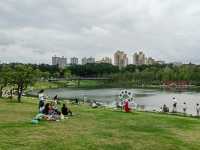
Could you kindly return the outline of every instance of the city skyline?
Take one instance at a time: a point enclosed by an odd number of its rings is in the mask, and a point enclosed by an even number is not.
[[[144,53],[158,60],[159,59],[169,62],[195,63],[200,64],[199,46],[199,29],[200,19],[199,7],[200,1],[175,0],[173,1],[151,0],[128,0],[125,2],[121,0],[99,1],[92,1],[88,0],[82,1],[68,1],[63,0],[57,1],[22,0],[20,1],[0,1],[0,62],[7,62],[40,63],[51,63],[51,56],[55,55],[62,56],[79,57],[91,55],[97,59],[107,56],[112,56],[115,49],[125,50],[126,53],[130,53],[134,50],[143,49]]]
[[[55,61],[56,62],[58,66],[59,64],[57,59],[61,59],[61,61],[63,61],[62,58],[66,59],[65,62],[66,65],[75,64],[86,64],[89,60],[89,63],[109,63],[115,65],[115,56],[114,56],[116,52],[122,52],[125,54],[126,54],[127,61],[126,63],[127,65],[132,64],[138,65],[139,64],[154,64],[152,63],[148,63],[148,61],[150,61],[156,63],[156,62],[161,64],[168,63],[176,63],[183,64],[183,62],[175,61],[171,62],[167,62],[164,60],[159,59],[155,59],[154,57],[146,55],[142,49],[139,49],[139,50],[131,52],[132,53],[126,53],[126,51],[122,50],[117,50],[112,52],[114,53],[110,56],[96,57],[98,58],[91,56],[86,56],[82,57],[72,56],[73,57],[67,56],[69,57],[62,55],[54,55],[50,57],[48,63],[46,62],[41,61],[37,63],[33,62],[30,64],[50,64],[55,65]],[[134,62],[134,55],[138,53],[138,54],[142,53],[144,56],[143,60],[144,59],[142,63],[138,63]],[[16,61],[1,61],[0,59],[0,63],[22,63],[24,62]],[[86,63],[83,63],[83,59],[85,59]],[[57,58],[54,60],[52,59]],[[187,62],[190,63],[192,62]],[[149,59],[151,60],[148,60]]]
[[[162,60],[156,60],[152,57],[147,56],[143,51],[139,50],[130,54],[128,54],[124,51],[122,50],[118,50],[114,52],[112,57],[106,56],[99,58],[101,59],[96,59],[96,58],[91,56],[89,57],[83,57],[79,58],[74,56],[75,57],[58,56],[55,55],[52,57],[52,64],[54,64],[56,63],[53,63],[53,59],[54,57],[58,58],[62,58],[63,57],[70,60],[69,63],[66,59],[66,65],[69,64],[84,64],[82,65],[89,63],[107,63],[115,65],[118,65],[119,63],[120,62],[116,62],[116,58],[115,55],[125,55],[125,59],[122,65],[122,66],[125,65],[125,66],[129,64],[133,64],[137,65],[148,64],[163,63],[166,61]],[[142,54],[143,56],[142,60],[138,60],[138,64],[137,62],[135,62],[134,58],[135,54],[137,55]],[[121,56],[121,58],[122,60],[124,56]],[[117,54],[117,53],[121,53],[122,54]],[[172,61],[171,63],[173,63]]]

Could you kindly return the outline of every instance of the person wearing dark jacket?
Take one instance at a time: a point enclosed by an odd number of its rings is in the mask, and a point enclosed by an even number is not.
[[[70,109],[64,104],[63,105],[61,109],[62,114],[65,116],[69,114],[72,116],[72,113]]]

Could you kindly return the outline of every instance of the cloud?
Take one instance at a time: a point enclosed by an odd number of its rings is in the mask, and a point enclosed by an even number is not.
[[[41,62],[51,63],[51,55],[55,55],[65,56],[69,58],[75,56],[80,58],[86,56],[93,56],[97,58],[108,56],[112,57],[114,52],[119,49],[123,50],[131,56],[135,52],[141,49],[149,56],[168,61],[176,61],[200,63],[199,46],[200,33],[199,29],[200,23],[200,1],[194,0],[189,1],[187,0],[132,0],[104,0],[100,1],[94,0],[75,1],[65,0],[61,0],[57,1],[53,0],[4,0],[0,2],[0,49],[1,55],[0,60],[5,61],[11,61],[30,62],[34,63]]]
[[[14,39],[11,38],[6,34],[2,32],[0,32],[0,45],[4,46],[8,46],[14,44],[15,44],[15,43]]]

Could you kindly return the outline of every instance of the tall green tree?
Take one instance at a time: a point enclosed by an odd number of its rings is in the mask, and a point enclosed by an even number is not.
[[[27,87],[28,85],[32,84],[38,79],[40,74],[39,75],[38,70],[34,70],[31,66],[27,65],[16,65],[13,72],[13,80],[15,85],[16,83],[17,89],[17,96],[18,102],[21,102],[21,98],[24,91]]]
[[[12,69],[8,66],[4,66],[1,68],[0,75],[0,97],[4,96],[3,95],[3,88],[5,88],[8,84],[12,82],[12,75],[11,77],[12,73]]]

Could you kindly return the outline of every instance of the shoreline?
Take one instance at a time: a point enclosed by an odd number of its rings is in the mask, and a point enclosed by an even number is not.
[[[163,112],[156,110],[139,110],[139,108],[134,109],[136,108],[134,108],[132,112],[131,110],[131,113],[138,112],[148,113],[159,114],[164,115],[175,116],[184,117],[193,118],[200,119],[200,115],[199,117],[193,114],[185,114],[181,112],[175,112],[177,113],[169,112]],[[120,110],[115,107],[111,107],[107,105],[100,105],[98,109],[104,108],[105,109],[115,111],[115,110],[117,111]],[[64,98],[60,98],[60,102],[62,103],[66,101],[68,101],[72,104],[74,100],[75,99]],[[81,102],[81,104],[85,104],[89,105],[91,101],[89,101],[83,102],[83,99],[79,99],[79,102]],[[23,97],[26,98],[32,98],[36,99],[37,101],[36,97],[37,99],[37,96],[26,95],[26,96]],[[125,111],[120,111],[123,112]],[[11,100],[10,98],[9,100]]]
[[[187,88],[178,89],[174,88],[165,88],[161,85],[136,85],[128,83],[126,84],[127,83],[120,84],[122,83],[107,83],[99,84],[101,83],[90,84],[90,82],[85,85],[80,85],[80,87],[69,85],[67,85],[67,83],[54,82],[44,81],[40,82],[35,83],[38,84],[28,88],[33,88],[32,90],[50,89],[58,89],[62,88],[69,89],[85,90],[96,89],[116,88],[122,89],[132,89],[130,88],[139,89],[157,89],[163,91],[161,90],[170,91],[175,91],[179,92],[190,91],[195,91],[200,92],[200,86],[192,85]],[[25,92],[29,91],[27,92],[32,91],[29,89]]]

